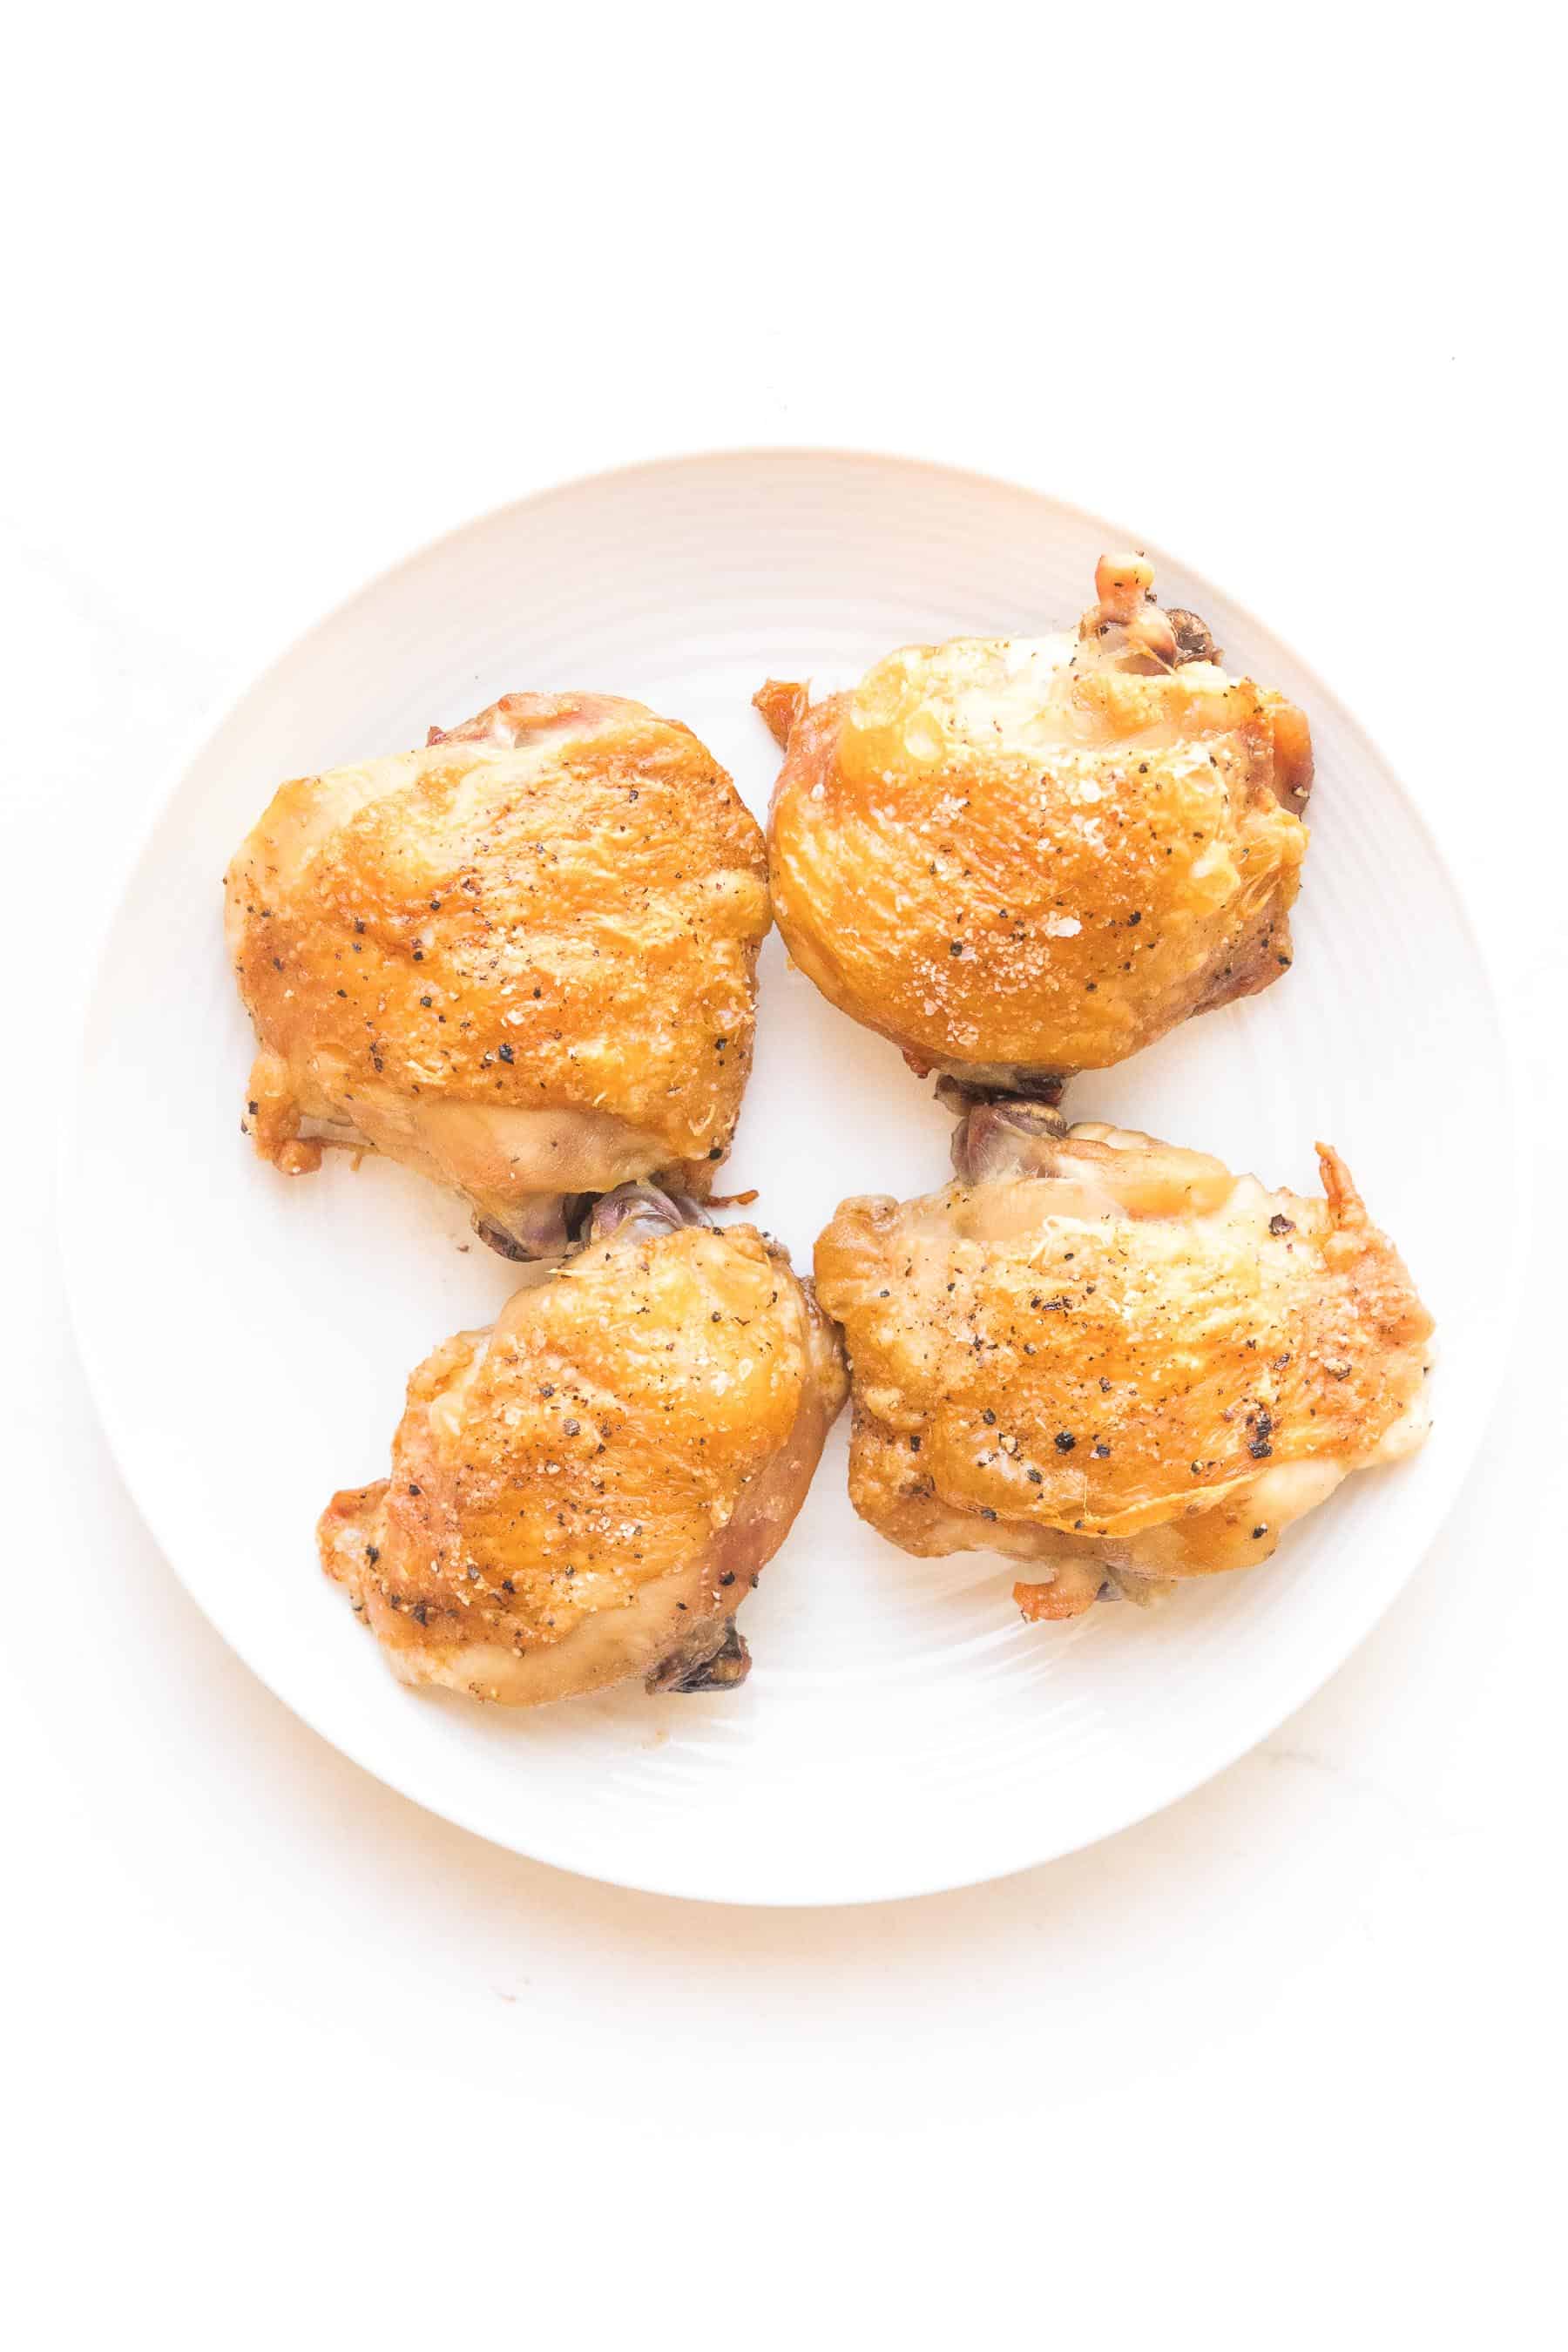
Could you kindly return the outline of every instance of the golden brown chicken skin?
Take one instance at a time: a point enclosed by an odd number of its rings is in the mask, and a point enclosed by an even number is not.
[[[319,1524],[325,1570],[346,1586],[400,1678],[515,1706],[536,1705],[640,1677],[650,1689],[717,1689],[742,1680],[751,1663],[734,1615],[795,1518],[847,1385],[836,1337],[779,1250],[750,1225],[715,1231],[696,1206],[640,1185],[620,1189],[596,1205],[584,1245],[544,1280],[518,1292],[490,1330],[457,1334],[412,1375],[386,1480],[336,1495]]]
[[[1215,1159],[1093,1122],[1069,1128],[1044,1105],[1010,1103],[974,1107],[954,1139],[959,1181],[921,1200],[857,1199],[843,1204],[816,1246],[817,1296],[846,1331],[854,1402],[849,1492],[858,1513],[894,1543],[919,1556],[992,1549],[1030,1564],[1014,1594],[1027,1618],[1076,1616],[1100,1594],[1146,1600],[1183,1578],[1255,1564],[1272,1553],[1285,1527],[1326,1497],[1349,1471],[1401,1457],[1423,1442],[1432,1324],[1394,1248],[1369,1220],[1342,1161],[1320,1145],[1325,1198],[1268,1191]]]
[[[260,1047],[249,1081],[246,1123],[261,1155],[289,1174],[316,1168],[325,1141],[380,1150],[463,1195],[485,1237],[511,1256],[548,1255],[564,1247],[570,1199],[656,1174],[701,1198],[731,1141],[752,1056],[757,953],[769,921],[763,837],[726,774],[690,730],[626,699],[594,695],[512,695],[421,750],[284,783],[226,876],[228,948]]]
[[[1153,602],[1152,568],[1140,558],[1104,558],[1077,635],[910,646],[877,665],[853,691],[809,707],[804,688],[770,680],[755,699],[786,753],[773,801],[769,841],[773,912],[793,960],[841,1011],[894,1041],[921,1073],[931,1067],[972,1083],[1049,1097],[1063,1076],[1119,1062],[1191,1015],[1268,987],[1291,962],[1289,919],[1308,835],[1300,818],[1312,775],[1309,730],[1301,712],[1278,695],[1226,672],[1202,621]]]

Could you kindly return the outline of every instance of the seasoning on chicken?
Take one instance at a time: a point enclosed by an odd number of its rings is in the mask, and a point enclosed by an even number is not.
[[[846,1331],[854,1404],[848,1491],[857,1511],[891,1541],[918,1556],[995,1549],[1026,1567],[1014,1595],[1027,1618],[1076,1616],[1099,1596],[1149,1600],[1184,1578],[1256,1564],[1271,1555],[1285,1528],[1326,1498],[1350,1472],[1405,1456],[1426,1438],[1432,1324],[1394,1246],[1369,1220],[1342,1160],[1320,1145],[1324,1198],[1272,1191],[1209,1156],[1094,1122],[1071,1127],[1039,1103],[989,1103],[971,1107],[953,1140],[958,1181],[923,1199],[845,1202],[816,1246],[817,1296]]]
[[[774,914],[793,959],[834,1004],[899,1045],[918,1073],[934,1069],[990,1090],[1052,1097],[1068,1074],[1117,1063],[1193,1014],[1267,988],[1292,961],[1289,919],[1308,837],[1301,817],[1313,772],[1307,719],[1278,693],[1226,672],[1204,622],[1153,602],[1152,567],[1139,557],[1105,558],[1096,572],[1097,598],[1075,635],[910,646],[880,661],[854,689],[809,707],[805,689],[770,679],[756,699],[786,753],[773,801],[769,843]]]
[[[335,1496],[319,1524],[323,1567],[346,1587],[400,1678],[518,1706],[535,1705],[640,1677],[650,1690],[706,1691],[740,1683],[751,1663],[735,1615],[798,1513],[847,1386],[837,1337],[778,1248],[748,1224],[718,1231],[694,1202],[629,1184],[597,1203],[574,1255],[514,1296],[491,1329],[460,1333],[437,1349],[412,1376],[386,1480]]]
[[[625,1181],[655,1177],[704,1198],[731,1142],[751,1061],[758,949],[769,925],[764,845],[727,775],[689,730],[608,695],[513,695],[416,751],[284,783],[235,858],[226,880],[229,950],[258,1040],[245,1121],[261,1155],[290,1175],[318,1168],[324,1143],[382,1150],[463,1196],[485,1240],[521,1260],[563,1251],[574,1208]]]

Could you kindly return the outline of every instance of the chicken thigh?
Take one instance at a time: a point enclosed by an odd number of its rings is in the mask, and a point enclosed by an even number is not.
[[[854,1404],[849,1495],[858,1512],[894,1543],[919,1556],[992,1549],[1029,1565],[1014,1595],[1027,1618],[1071,1617],[1100,1596],[1147,1600],[1181,1579],[1261,1562],[1289,1523],[1321,1502],[1351,1471],[1407,1455],[1424,1441],[1432,1323],[1391,1243],[1371,1223],[1341,1159],[1319,1146],[1325,1198],[1270,1191],[1213,1158],[1094,1122],[1069,1127],[1043,1104],[974,1105],[954,1137],[958,1181],[924,1199],[847,1201],[816,1244],[817,1296],[847,1334]]]
[[[1309,730],[1301,711],[1275,693],[1227,673],[1202,621],[1157,605],[1147,562],[1106,557],[1095,575],[1098,598],[1074,635],[909,647],[879,663],[855,689],[810,707],[805,688],[771,680],[755,699],[786,751],[770,816],[770,865],[774,914],[793,960],[841,1011],[895,1042],[919,1073],[934,1068],[979,1087],[1054,1099],[1065,1075],[1119,1062],[1187,1017],[1270,985],[1292,960],[1288,920],[1308,836],[1300,816],[1312,776]]]
[[[769,923],[763,837],[723,771],[690,730],[617,697],[512,695],[423,749],[284,783],[236,857],[226,878],[228,947],[260,1046],[250,1078],[246,1122],[260,1154],[291,1175],[317,1168],[324,1142],[384,1151],[462,1195],[485,1239],[512,1257],[546,1256],[564,1249],[573,1199],[655,1175],[703,1198],[731,1139],[751,1058],[757,952]]]
[[[847,1386],[836,1336],[779,1249],[749,1225],[716,1231],[693,1202],[629,1184],[597,1203],[575,1255],[515,1295],[491,1329],[457,1334],[413,1373],[387,1479],[335,1496],[319,1524],[323,1567],[347,1588],[399,1678],[515,1706],[533,1706],[640,1676],[650,1690],[716,1689],[743,1680],[751,1663],[734,1615],[793,1524]]]

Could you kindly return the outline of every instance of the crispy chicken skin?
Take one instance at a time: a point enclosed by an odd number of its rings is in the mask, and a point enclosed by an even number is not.
[[[1312,775],[1307,720],[1280,696],[1227,674],[1202,621],[1153,602],[1152,567],[1138,557],[1103,558],[1078,635],[903,648],[876,666],[855,689],[809,708],[804,688],[770,679],[755,699],[786,753],[773,801],[769,840],[773,912],[793,959],[837,1007],[897,1043],[917,1071],[938,1070],[998,1090],[1047,1095],[1065,1075],[1119,1062],[1189,1016],[1267,987],[1292,960],[1288,918],[1308,836],[1300,817]]]
[[[550,1255],[564,1247],[570,1196],[605,1193],[621,1182],[660,1173],[689,1195],[705,1196],[732,1136],[752,1054],[757,950],[770,923],[763,838],[725,773],[690,730],[628,700],[593,695],[511,695],[423,749],[284,783],[226,876],[228,948],[260,1047],[250,1078],[246,1123],[261,1155],[289,1174],[317,1168],[323,1141],[380,1150],[463,1195],[485,1237],[511,1256]]]
[[[435,1350],[412,1376],[386,1480],[336,1495],[320,1521],[319,1542],[326,1572],[345,1585],[400,1678],[514,1706],[534,1706],[640,1676],[650,1689],[709,1690],[742,1681],[751,1663],[734,1613],[790,1529],[847,1389],[837,1338],[779,1249],[749,1225],[715,1231],[693,1204],[629,1185],[598,1203],[584,1246],[544,1279],[517,1292],[490,1330],[460,1333]]]
[[[1371,1222],[1337,1153],[1319,1146],[1325,1198],[1271,1192],[1212,1158],[1099,1124],[1067,1125],[1043,1105],[984,1103],[971,1109],[954,1138],[959,1181],[924,1199],[847,1201],[816,1245],[817,1296],[847,1334],[854,1404],[848,1491],[857,1512],[894,1543],[919,1556],[992,1549],[1030,1565],[1014,1595],[1027,1618],[1076,1616],[1100,1594],[1145,1600],[1181,1579],[1266,1559],[1286,1526],[1325,1498],[1349,1471],[1407,1454],[1423,1442],[1432,1324],[1394,1248]]]

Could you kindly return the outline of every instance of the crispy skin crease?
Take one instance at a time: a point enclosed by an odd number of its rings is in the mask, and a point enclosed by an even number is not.
[[[847,1385],[836,1338],[784,1257],[751,1227],[680,1229],[652,1239],[620,1236],[591,1245],[541,1285],[518,1291],[491,1331],[457,1334],[412,1375],[387,1481],[336,1495],[321,1519],[320,1546],[326,1572],[347,1585],[401,1678],[516,1705],[539,1704],[715,1652],[760,1568],[779,1548],[798,1509]]]
[[[1327,1199],[1302,1198],[1128,1132],[1090,1125],[1071,1129],[1045,1176],[958,1186],[911,1202],[847,1201],[816,1243],[817,1296],[846,1330],[855,1400],[849,1486],[855,1509],[892,1541],[919,1555],[985,1548],[1048,1565],[1050,1574],[1017,1593],[1028,1615],[1076,1614],[1110,1580],[1139,1597],[1164,1580],[1254,1563],[1272,1552],[1282,1527],[1322,1499],[1346,1471],[1414,1449],[1426,1433],[1423,1386],[1432,1325],[1392,1244],[1371,1223],[1338,1155],[1319,1146]]]
[[[774,915],[794,960],[834,1003],[925,1066],[1004,1066],[1060,1074],[1117,1063],[1190,1015],[1268,986],[1292,957],[1288,919],[1308,838],[1300,815],[1312,771],[1306,720],[1292,704],[1202,659],[1170,667],[1126,627],[1097,622],[1095,606],[1078,639],[968,640],[903,649],[876,667],[853,693],[834,696],[795,719],[773,802],[769,842]],[[784,690],[769,684],[764,710],[776,728]],[[1157,605],[1142,610],[1176,650]]]
[[[247,1113],[258,1152],[290,1173],[319,1164],[318,1123],[347,1142],[370,1143],[463,1192],[481,1214],[503,1223],[521,1199],[554,1192],[597,1192],[657,1171],[701,1197],[732,1135],[752,1054],[757,950],[769,924],[763,839],[724,772],[690,731],[628,700],[589,695],[513,695],[424,749],[284,783],[225,877],[229,950],[260,1044]]]

